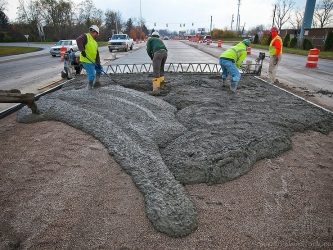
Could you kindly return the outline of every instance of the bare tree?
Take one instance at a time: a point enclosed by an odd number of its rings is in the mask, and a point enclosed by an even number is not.
[[[36,2],[31,1],[26,4],[24,0],[19,0],[19,4],[17,13],[18,15],[17,19],[19,23],[23,23],[28,24],[38,23],[38,19],[40,14],[38,6],[38,3]]]
[[[275,4],[276,8],[275,17],[277,27],[281,30],[282,26],[289,21],[295,2],[292,0],[278,0]]]
[[[300,10],[301,9],[297,9],[293,12],[292,17],[289,21],[291,25],[294,29],[301,29],[303,19],[304,15],[304,11]]]
[[[110,10],[107,10],[105,13],[105,27],[108,33],[108,34],[117,33],[123,28],[123,24],[122,17],[119,11],[118,12]]]
[[[7,0],[0,0],[0,11],[4,12],[6,10]]]
[[[333,0],[321,0],[316,6],[314,13],[314,24],[316,27],[318,22],[320,28],[324,28],[326,26],[330,25],[333,21]]]
[[[35,4],[37,5],[39,10],[40,10],[40,19],[41,19],[47,24],[51,26],[59,28],[62,27],[67,26],[71,26],[72,22],[72,4],[63,0],[36,0]]]
[[[8,25],[9,21],[7,16],[4,12],[6,8],[7,3],[6,0],[0,0],[0,29],[1,27],[1,26]]]
[[[103,11],[99,9],[97,9],[92,1],[93,0],[85,0],[87,1],[82,1],[79,6],[80,6],[79,10],[78,11],[78,16],[77,20],[79,24],[83,24],[87,26],[89,26],[93,24],[100,26],[102,23]]]

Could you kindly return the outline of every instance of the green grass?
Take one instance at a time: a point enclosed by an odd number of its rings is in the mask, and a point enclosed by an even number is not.
[[[5,56],[15,55],[28,53],[37,51],[41,50],[41,48],[31,47],[10,46],[0,46],[1,50],[0,51],[0,57]],[[108,43],[106,42],[98,42],[98,45],[101,46],[107,46]],[[50,44],[50,46],[56,43],[57,42],[40,42],[46,44]]]
[[[298,55],[302,55],[307,56],[309,52],[308,50],[304,50],[295,48],[291,48],[283,47],[283,53],[294,54]],[[333,51],[320,51],[319,56],[319,58],[333,60]],[[254,48],[259,49],[268,50],[268,45],[251,44],[251,47]],[[234,41],[228,41],[228,40],[224,42],[231,45],[232,45],[236,44],[242,40],[238,41],[232,40]]]
[[[1,46],[0,49],[1,47],[0,53],[0,57],[3,56],[15,55],[20,54],[28,53],[38,51],[42,49],[33,47],[28,47],[10,46]]]
[[[287,53],[291,54],[302,55],[307,56],[309,52],[308,50],[304,50],[300,49],[292,48],[283,47],[283,53]],[[333,51],[320,51],[319,56],[319,58],[324,59],[328,59],[333,60]],[[264,49],[268,50],[268,46],[255,44],[251,44],[251,47],[259,49]]]

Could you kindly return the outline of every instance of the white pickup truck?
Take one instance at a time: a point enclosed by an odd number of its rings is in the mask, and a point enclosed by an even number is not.
[[[133,39],[132,39],[126,34],[115,34],[109,39],[108,44],[109,51],[111,52],[114,50],[123,50],[127,52],[129,49],[132,50],[134,45]]]

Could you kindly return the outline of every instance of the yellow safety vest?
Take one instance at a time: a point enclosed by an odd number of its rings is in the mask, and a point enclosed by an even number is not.
[[[239,68],[246,57],[247,55],[246,49],[246,45],[242,42],[241,42],[221,53],[220,56],[221,57],[232,59],[233,59],[235,63],[237,68]]]
[[[91,61],[95,63],[96,62],[96,58],[97,54],[98,45],[94,38],[92,37],[90,33],[86,33],[87,41],[86,45],[85,46],[85,51],[88,58],[84,57],[81,54],[80,57],[80,62],[92,63],[91,62]]]

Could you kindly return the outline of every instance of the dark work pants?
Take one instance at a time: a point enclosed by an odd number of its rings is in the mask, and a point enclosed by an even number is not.
[[[165,63],[167,59],[167,51],[163,49],[163,50],[156,51],[154,54],[153,61],[153,74],[154,78],[158,78],[162,76],[164,76],[164,69]]]

